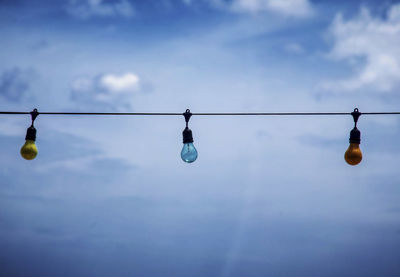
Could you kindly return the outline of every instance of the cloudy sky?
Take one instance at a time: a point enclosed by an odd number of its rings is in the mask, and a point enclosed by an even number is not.
[[[159,117],[104,117],[39,115],[36,121],[38,156],[34,161],[24,161],[19,154],[30,119],[27,115],[0,115],[0,276],[393,276],[400,276],[400,143],[400,118],[396,116],[361,116],[358,125],[362,135],[363,162],[354,168],[343,160],[353,122],[350,116],[322,117],[192,117],[190,124],[199,156],[194,164],[183,163],[180,158],[184,120],[181,116]],[[351,112],[356,106],[362,111],[400,111],[400,1],[242,0],[169,0],[149,1],[113,0],[0,0],[0,110],[41,111],[132,112],[184,112],[188,107],[194,112]]]

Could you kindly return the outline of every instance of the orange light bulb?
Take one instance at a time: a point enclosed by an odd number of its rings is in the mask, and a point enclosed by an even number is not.
[[[346,162],[350,165],[354,166],[360,163],[362,159],[362,153],[358,143],[350,143],[349,147],[348,148],[345,153],[344,157]]]

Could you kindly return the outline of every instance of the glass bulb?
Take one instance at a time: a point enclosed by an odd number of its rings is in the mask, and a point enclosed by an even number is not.
[[[181,153],[181,157],[184,162],[191,163],[195,161],[197,159],[198,155],[197,151],[193,144],[194,143],[184,143]]]
[[[360,163],[362,159],[362,153],[358,143],[350,143],[349,147],[348,148],[345,153],[344,157],[346,161],[349,165],[356,165]]]
[[[22,147],[20,151],[22,157],[27,160],[32,160],[37,156],[38,152],[38,150],[35,144],[35,141],[31,140],[26,140],[25,144]]]

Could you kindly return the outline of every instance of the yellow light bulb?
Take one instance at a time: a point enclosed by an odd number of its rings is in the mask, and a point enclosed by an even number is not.
[[[362,153],[358,143],[350,143],[350,144],[344,155],[345,160],[349,165],[353,165],[354,166],[360,163],[362,159]]]
[[[38,152],[38,150],[35,144],[35,141],[33,140],[26,140],[25,144],[22,147],[20,151],[22,157],[27,160],[32,160],[37,156]]]

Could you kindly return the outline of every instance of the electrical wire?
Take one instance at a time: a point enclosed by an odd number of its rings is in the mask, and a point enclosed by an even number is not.
[[[351,112],[213,112],[209,113],[192,113],[192,115],[197,116],[326,116],[347,115],[351,115]],[[184,113],[162,112],[39,112],[40,115],[69,115],[110,116],[182,116]],[[361,115],[400,115],[400,112],[362,112]],[[8,115],[21,114],[31,114],[31,112],[11,111],[0,111],[0,114]]]

